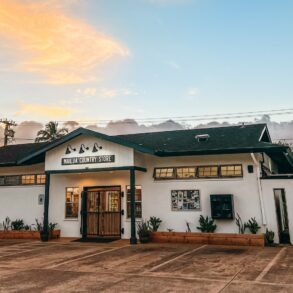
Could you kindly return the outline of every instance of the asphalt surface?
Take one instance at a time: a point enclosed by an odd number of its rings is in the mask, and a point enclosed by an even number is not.
[[[153,292],[254,292],[293,292],[293,247],[258,248],[200,245],[174,244],[150,244],[130,246],[127,241],[120,241],[104,244],[72,242],[68,240],[64,240],[46,243],[35,241],[0,240],[0,292]]]

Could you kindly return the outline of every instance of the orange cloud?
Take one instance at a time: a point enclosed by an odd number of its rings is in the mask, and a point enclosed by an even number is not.
[[[21,105],[20,110],[15,114],[18,116],[25,116],[29,115],[30,117],[39,118],[51,118],[49,119],[67,118],[71,116],[75,111],[74,109],[62,107],[49,106],[40,104],[30,104],[26,103]]]
[[[116,41],[105,35],[99,33],[92,27],[87,24],[83,21],[70,16],[66,15],[62,8],[57,5],[55,0],[51,0],[53,5],[49,5],[50,1],[42,1],[0,0],[0,33],[2,41],[9,44],[9,50],[15,51],[19,55],[21,62],[17,67],[21,70],[40,74],[45,77],[48,82],[60,84],[86,82],[95,79],[93,76],[93,70],[106,61],[116,56],[127,56],[129,51]]]

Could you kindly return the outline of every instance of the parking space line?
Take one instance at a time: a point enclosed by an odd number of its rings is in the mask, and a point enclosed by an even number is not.
[[[103,254],[114,251],[130,246],[131,245],[125,245],[127,246],[118,247],[111,249],[102,251],[92,254],[77,258],[62,262],[58,264],[47,267],[45,268],[48,269],[53,269],[63,265],[71,263],[77,261],[82,260],[95,256]]]
[[[280,258],[283,253],[285,252],[286,248],[287,247],[283,247],[275,256],[268,264],[264,269],[258,276],[255,280],[256,282],[260,282],[271,269],[276,263]]]
[[[201,246],[196,248],[192,250],[179,255],[174,258],[173,258],[158,265],[154,267],[149,270],[145,271],[148,272],[152,272],[159,268],[168,264],[181,258],[185,256],[193,253],[207,246],[208,245],[203,245]]]

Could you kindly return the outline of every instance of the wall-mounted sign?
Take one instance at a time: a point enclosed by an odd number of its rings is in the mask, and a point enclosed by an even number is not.
[[[172,190],[171,193],[171,207],[172,211],[194,211],[199,210],[201,209],[200,200],[200,195],[199,190]]]
[[[92,156],[80,157],[66,158],[62,158],[62,165],[71,165],[88,164],[107,163],[111,163],[115,162],[115,155],[103,155],[99,156]]]

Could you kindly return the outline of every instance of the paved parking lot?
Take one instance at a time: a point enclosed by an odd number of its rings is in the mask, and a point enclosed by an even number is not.
[[[293,292],[293,248],[289,247],[263,248],[255,248],[197,245],[151,244],[131,246],[125,241],[121,241],[104,244],[71,242],[67,240],[45,243],[33,241],[0,240],[0,292],[250,292]]]

